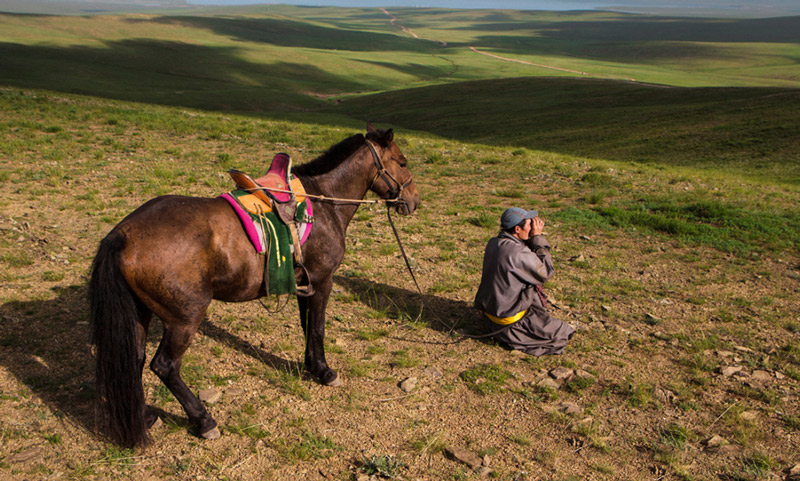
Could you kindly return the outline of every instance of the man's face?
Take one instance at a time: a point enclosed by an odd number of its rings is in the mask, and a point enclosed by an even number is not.
[[[531,228],[532,224],[530,219],[526,219],[521,229],[519,226],[515,227],[515,231],[516,235],[519,239],[524,241],[529,239],[530,237]]]

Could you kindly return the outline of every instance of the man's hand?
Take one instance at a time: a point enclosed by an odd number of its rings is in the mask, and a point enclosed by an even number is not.
[[[545,226],[544,220],[537,216],[532,219],[531,228],[531,236],[542,235],[544,228],[544,224]]]

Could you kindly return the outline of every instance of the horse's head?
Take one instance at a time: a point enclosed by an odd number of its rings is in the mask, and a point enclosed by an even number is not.
[[[384,199],[393,201],[397,214],[409,215],[415,211],[420,201],[418,193],[407,165],[407,160],[393,140],[393,131],[390,129],[386,131],[374,128],[372,124],[368,124],[368,131],[366,136],[367,144],[372,151],[372,155],[375,165],[375,176],[370,187],[371,190]]]

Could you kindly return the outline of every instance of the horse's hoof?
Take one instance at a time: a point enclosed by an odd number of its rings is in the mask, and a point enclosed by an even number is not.
[[[331,380],[325,383],[326,386],[335,387],[339,387],[343,385],[343,382],[341,378],[337,373],[336,376]]]
[[[201,434],[201,437],[208,440],[212,440],[217,439],[221,437],[221,434],[218,428],[219,427],[214,427],[214,428],[206,432]]]
[[[148,429],[153,430],[155,430],[163,426],[163,422],[160,417],[156,417],[154,422],[153,423]]]

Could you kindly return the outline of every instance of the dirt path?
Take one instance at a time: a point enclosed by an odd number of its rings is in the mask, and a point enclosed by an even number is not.
[[[590,75],[585,72],[573,70],[562,68],[541,64],[529,62],[521,60],[504,57],[479,50],[472,46],[470,46],[469,49],[474,52],[479,54],[506,61],[512,62],[544,68],[578,74],[583,76]]]
[[[397,22],[397,17],[396,17],[389,13],[385,8],[380,8],[386,15],[390,17],[390,24],[400,29],[405,33],[410,35],[416,39],[420,39],[434,42],[439,43],[443,47],[447,46],[447,42],[432,39],[422,38],[420,37],[410,29]]]
[[[512,62],[548,69],[560,71],[577,74],[582,76],[611,79],[623,80],[632,82],[636,82],[634,78],[619,77],[607,75],[603,75],[591,74],[583,71],[579,71],[542,64],[525,61],[501,56],[482,51],[470,45],[469,49],[474,52],[483,55],[502,60]]]

